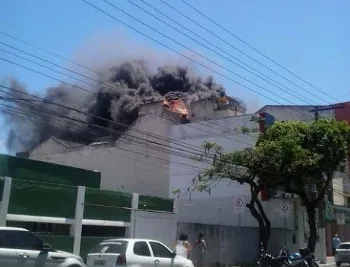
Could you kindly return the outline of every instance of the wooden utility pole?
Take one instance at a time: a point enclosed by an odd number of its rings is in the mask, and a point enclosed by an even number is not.
[[[321,246],[324,245],[324,248],[322,248],[323,254],[321,258],[321,263],[326,263],[327,259],[326,248],[326,233],[325,229],[326,225],[325,218],[325,205],[326,205],[325,201],[326,197],[322,199],[318,205],[319,229],[319,240],[321,244]],[[319,120],[320,116],[319,112],[322,111],[326,111],[338,109],[345,108],[344,104],[340,105],[331,105],[324,107],[315,106],[314,109],[308,111],[314,113],[314,115],[315,121]],[[318,192],[317,191],[316,185],[313,186],[314,191]],[[332,184],[331,182],[331,186],[333,186]],[[316,196],[314,197],[317,197],[317,193]]]

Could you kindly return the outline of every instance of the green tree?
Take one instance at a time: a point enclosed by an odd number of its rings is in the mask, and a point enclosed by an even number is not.
[[[259,193],[267,186],[271,188],[280,185],[282,181],[277,179],[272,179],[266,173],[271,170],[271,164],[278,166],[278,162],[281,149],[277,146],[271,145],[263,145],[241,151],[229,152],[224,152],[222,147],[214,143],[208,142],[204,142],[202,146],[204,152],[201,158],[196,160],[204,161],[211,160],[212,164],[193,179],[193,187],[191,190],[210,193],[213,187],[223,180],[228,180],[235,181],[241,184],[247,184],[250,188],[251,197],[249,201],[246,205],[252,215],[257,221],[259,225],[259,233],[260,240],[259,244],[263,243],[263,248],[266,249],[271,232],[271,223],[266,214],[259,198]]]
[[[316,209],[323,200],[335,173],[342,168],[347,155],[350,142],[350,127],[346,123],[333,120],[319,120],[310,125],[300,122],[279,122],[268,128],[266,132],[260,136],[255,147],[279,146],[280,150],[277,161],[279,166],[275,164],[270,165],[267,169],[267,176],[263,178],[268,180],[273,178],[284,182],[286,192],[298,195],[306,208],[310,231],[310,235],[308,241],[308,248],[314,253],[317,238]]]

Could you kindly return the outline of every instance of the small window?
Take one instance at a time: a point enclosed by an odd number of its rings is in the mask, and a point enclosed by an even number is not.
[[[135,255],[142,256],[147,256],[147,257],[151,256],[151,254],[148,245],[145,241],[137,241],[139,242],[135,242],[133,251]]]
[[[90,253],[109,253],[124,254],[126,251],[127,246],[128,242],[126,241],[117,241],[119,242],[108,243],[104,243],[100,244],[94,248],[93,249]]]
[[[26,231],[12,231],[7,230],[3,231],[0,231],[0,233],[1,247],[6,248],[22,249],[27,250],[41,250],[43,246],[43,242],[38,238],[31,233]]]
[[[157,242],[150,242],[151,247],[154,255],[154,257],[167,258],[172,258],[172,252],[167,248],[163,245]]]
[[[340,244],[338,247],[338,249],[341,249],[350,250],[350,244]]]

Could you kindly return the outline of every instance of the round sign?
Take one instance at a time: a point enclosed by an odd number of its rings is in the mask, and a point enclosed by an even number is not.
[[[289,205],[286,203],[281,203],[280,208],[283,213],[287,213],[289,209]]]
[[[242,208],[243,206],[243,199],[241,198],[237,198],[235,201],[235,207],[238,208]]]
[[[338,220],[343,220],[344,218],[344,213],[337,213],[337,215],[336,215]]]

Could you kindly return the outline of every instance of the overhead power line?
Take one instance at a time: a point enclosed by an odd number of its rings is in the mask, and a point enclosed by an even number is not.
[[[135,31],[149,39],[168,49],[181,56],[193,62],[202,67],[207,69],[216,74],[234,83],[243,87],[244,88],[257,94],[278,104],[282,105],[284,104],[252,88],[245,85],[238,81],[233,79],[228,76],[217,71],[203,64],[198,61],[193,59],[163,43],[159,41],[128,24],[120,20],[102,9],[91,3],[86,0],[80,0],[94,8],[98,11],[108,16],[127,27]],[[306,115],[294,108],[292,109],[301,114],[304,116]],[[135,20],[140,21],[141,24],[146,24],[141,21],[137,19]],[[159,33],[163,36],[168,37],[162,33]],[[187,48],[188,47],[181,45],[185,48]],[[105,0],[101,1],[107,2],[109,2]],[[178,42],[174,40],[175,43],[179,43]],[[296,104],[292,102],[293,105],[297,105]],[[312,117],[309,114],[310,118]],[[158,31],[156,30],[156,32],[160,32]],[[146,25],[149,27],[151,26]],[[288,102],[290,102],[289,99]]]
[[[127,133],[108,128],[98,125],[94,124],[90,124],[87,122],[68,117],[64,115],[58,113],[44,107],[25,103],[23,101],[34,101],[31,99],[26,99],[22,98],[18,99],[7,99],[4,97],[0,97],[1,99],[10,101],[14,101],[18,104],[26,105],[38,110],[42,113],[44,111],[50,113],[55,116],[66,118],[79,123],[87,124],[99,129],[108,129],[109,132],[114,132],[118,134],[121,134],[125,136],[129,136],[138,140],[146,141],[153,144],[160,145],[163,147],[168,147],[172,149],[177,150],[184,152],[189,153],[194,156],[201,156],[202,151],[197,152],[192,150],[188,150],[181,147],[171,146],[147,139],[136,136],[131,135]],[[15,89],[10,87],[6,86],[0,84],[0,87],[6,88],[6,89],[38,99],[42,102],[47,104],[51,104],[67,110],[75,111],[81,114],[87,115],[98,119],[102,119],[102,117],[92,114],[77,110],[77,109],[73,108],[44,99]],[[144,134],[143,131],[139,131],[134,129],[130,129],[136,132]],[[128,129],[127,125],[123,124],[121,125]],[[114,122],[109,120],[105,119],[107,121]],[[0,91],[7,92],[0,89]],[[39,115],[43,115],[40,112]],[[170,141],[165,139],[164,141]],[[18,102],[21,101],[22,100],[22,102]]]
[[[205,170],[201,168],[193,165],[188,164],[162,158],[148,154],[143,153],[136,151],[129,150],[125,148],[123,148],[114,144],[110,144],[111,147],[115,147],[119,149],[144,156],[165,162],[172,163],[182,166],[189,167],[192,169]],[[60,115],[60,117],[71,120],[71,121],[81,123],[87,125],[88,125],[102,129],[113,132],[114,130],[101,126],[93,124],[66,116]],[[22,115],[26,115],[17,111],[13,111],[11,112],[15,115],[17,112],[20,116]],[[34,119],[29,117],[30,121],[35,123]],[[125,133],[124,138],[128,136]],[[149,140],[145,140],[143,141],[149,142]],[[172,152],[168,152],[169,155]],[[159,147],[156,149],[160,149]],[[75,126],[77,126],[76,123]],[[119,133],[116,131],[115,132]],[[164,144],[159,144],[162,145]],[[178,156],[180,155],[175,155]]]
[[[204,47],[230,62],[236,65],[242,69],[266,82],[275,87],[285,92],[286,93],[291,95],[305,103],[311,105],[318,105],[315,101],[299,94],[299,93],[288,87],[269,77],[258,70],[250,66],[234,56],[213,43],[209,40],[207,40],[185,26],[179,23],[156,8],[149,4],[145,1],[141,0],[143,3],[167,18],[188,31],[205,42],[205,43],[200,42],[189,35],[173,26],[145,9],[131,0],[125,0],[151,16],[171,28]],[[214,47],[220,51],[226,54],[226,56],[218,52],[205,44],[207,43]],[[229,58],[232,58],[237,61],[243,64],[243,66],[232,60]],[[254,71],[260,74],[253,73],[253,71]]]
[[[224,66],[204,55],[185,45],[178,41],[173,38],[169,37],[169,35],[165,34],[144,22],[140,19],[139,19],[125,11],[114,4],[106,0],[101,0],[104,2],[108,4],[112,7],[133,19],[148,28],[160,35],[164,37],[191,52],[208,61],[216,66],[221,68],[253,85],[282,99],[291,104],[296,104],[289,99],[283,96],[278,96],[272,91],[267,88],[262,86],[231,70],[231,69]],[[259,92],[255,90],[250,88],[249,89],[245,86],[243,86],[249,90],[254,90],[255,93]],[[88,2],[84,0],[83,0],[81,1]]]
[[[186,1],[184,0],[180,0],[185,4],[193,10],[199,14],[207,19],[218,27],[253,50],[279,67],[298,79],[307,84],[318,91],[319,91],[326,95],[332,99],[337,102],[341,102],[332,96],[321,89],[317,87],[281,65],[268,56],[252,46],[242,39],[218,23]],[[306,90],[301,87],[270,68],[265,65],[261,63],[257,60],[250,56],[248,54],[224,40],[220,37],[211,31],[207,29],[175,8],[164,0],[159,0],[163,3],[184,16],[191,21],[200,27],[218,38],[242,54],[246,56],[255,62],[269,70],[275,74],[301,89]],[[310,91],[307,92],[320,99],[317,95]]]
[[[21,67],[25,69],[36,73],[46,77],[49,78],[53,79],[71,87],[87,92],[91,94],[95,94],[95,93],[84,88],[80,86],[69,83],[57,78],[39,71],[33,69],[20,64],[10,60],[0,57],[0,60],[3,60],[11,64]],[[251,145],[251,144],[241,140],[230,137],[226,135],[221,134],[208,131],[194,126],[186,123],[186,127],[189,127],[204,132],[214,135],[223,137],[227,139],[235,141],[246,144],[247,145]],[[116,125],[121,125],[121,123],[98,116],[99,119]],[[206,125],[200,122],[197,123],[207,127],[212,128],[212,127]],[[84,115],[97,116],[89,113],[88,114],[84,114]],[[80,112],[81,113],[82,111],[75,109],[76,112]],[[151,115],[160,116],[155,114],[149,113]],[[172,141],[174,142],[181,143],[180,141]],[[146,134],[150,134],[150,133],[143,131]],[[124,126],[126,126],[125,123]],[[246,138],[245,135],[244,138]]]
[[[60,68],[78,75],[96,82],[96,85],[87,82],[83,80],[67,74],[59,71],[26,58],[6,50],[0,48],[0,50],[17,57],[32,63],[60,74],[76,80],[80,82],[96,88],[98,89],[98,84],[100,84],[124,94],[125,92],[109,84],[103,82],[96,79],[80,73],[76,71],[71,70],[68,68],[61,66],[60,65],[47,60],[43,58],[27,52],[11,45],[5,44],[7,43],[0,42],[0,44],[30,56],[40,60],[56,67]],[[211,127],[205,124],[199,122],[198,124],[200,124],[206,127],[214,129],[218,129],[217,128]],[[254,139],[247,137],[249,136],[242,136],[243,138],[241,139],[245,139],[249,141],[251,141]],[[97,95],[97,92],[92,92],[88,90],[84,89],[80,89],[82,90]],[[222,125],[222,128],[234,130],[229,127],[223,127]],[[233,135],[237,135],[237,132],[236,134]],[[79,88],[81,88],[80,85]],[[207,122],[210,123],[212,122]]]

